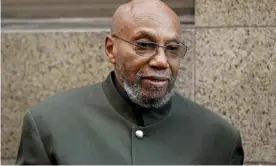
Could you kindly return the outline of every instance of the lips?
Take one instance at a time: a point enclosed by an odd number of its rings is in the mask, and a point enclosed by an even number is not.
[[[141,80],[143,84],[157,87],[163,87],[167,85],[169,81],[169,78],[165,77],[153,76],[150,76],[146,77],[142,77],[142,80]]]

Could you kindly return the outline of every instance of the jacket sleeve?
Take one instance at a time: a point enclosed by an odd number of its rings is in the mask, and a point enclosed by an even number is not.
[[[24,118],[23,125],[20,142],[17,156],[16,163],[18,165],[50,165],[51,163],[46,152],[38,129],[35,120],[32,115],[30,111],[28,111],[25,116]]]
[[[229,164],[232,165],[243,165],[244,159],[244,150],[242,145],[242,141],[239,133],[238,132],[237,137],[235,144],[233,148],[232,153],[230,157]]]

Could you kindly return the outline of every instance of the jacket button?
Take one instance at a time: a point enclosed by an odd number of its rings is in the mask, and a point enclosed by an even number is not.
[[[138,129],[135,133],[137,138],[142,138],[143,136],[143,131],[139,130]]]

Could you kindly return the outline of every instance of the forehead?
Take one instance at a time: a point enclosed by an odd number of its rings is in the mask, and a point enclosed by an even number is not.
[[[158,6],[153,6],[149,5],[151,6],[140,6],[132,8],[131,12],[129,14],[129,19],[131,20],[131,24],[128,24],[129,30],[130,31],[125,31],[129,37],[141,36],[145,36],[150,35],[158,38],[175,38],[179,39],[180,37],[180,26],[179,21],[176,15],[169,9],[162,7],[158,8]]]
[[[170,20],[159,19],[158,17],[136,17],[134,22],[134,26],[130,29],[130,36],[150,36],[156,38],[180,38],[180,29]]]

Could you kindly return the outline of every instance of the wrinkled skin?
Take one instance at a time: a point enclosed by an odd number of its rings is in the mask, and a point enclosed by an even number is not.
[[[115,67],[115,74],[119,83],[125,90],[132,101],[144,107],[159,107],[168,102],[173,93],[173,89],[179,68],[180,58],[171,59],[166,56],[163,48],[159,48],[158,52],[153,57],[142,57],[136,54],[134,47],[130,44],[107,35],[105,43],[105,51],[108,59]],[[174,44],[180,41],[181,35],[180,37],[181,31],[178,16],[167,6],[163,2],[156,0],[135,0],[119,7],[114,14],[111,29],[111,34],[114,34],[124,39],[133,43],[140,40],[154,42],[162,46],[169,44]],[[161,86],[155,86],[154,84],[150,84],[143,78],[149,76],[156,76],[169,78],[165,85]]]

